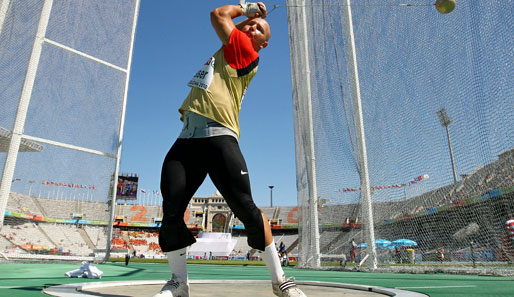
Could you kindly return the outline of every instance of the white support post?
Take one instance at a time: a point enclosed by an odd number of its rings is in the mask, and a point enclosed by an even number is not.
[[[8,7],[9,9],[10,0],[2,0],[0,6],[0,37],[3,31],[3,26],[5,22],[7,15]]]
[[[367,159],[365,135],[361,99],[355,43],[350,0],[345,0],[344,8],[346,16],[347,30],[350,57],[349,61],[351,74],[353,79],[353,98],[356,109],[354,112],[354,117],[359,154],[359,171],[361,182],[361,201],[363,213],[364,224],[366,231],[366,240],[368,252],[370,256],[370,260],[367,265],[373,269],[377,269],[377,261],[373,221],[373,217],[369,177]]]
[[[301,6],[302,10],[301,16],[302,18],[304,54],[303,52],[305,71],[305,83],[308,120],[308,131],[307,140],[308,146],[307,150],[308,156],[307,172],[308,178],[309,204],[310,236],[312,260],[311,265],[312,268],[318,268],[321,266],[320,259],[319,234],[318,223],[318,203],[315,154],[312,106],[312,99],[310,77],[309,52],[308,34],[305,5],[306,6],[305,0],[302,0]]]
[[[13,127],[12,134],[1,179],[0,188],[0,231],[3,226],[5,212],[11,189],[11,185],[14,174],[16,163],[24,129],[28,109],[30,101],[41,54],[50,15],[53,3],[53,0],[45,0],[42,9],[36,34],[33,45],[23,86]]]
[[[115,169],[114,174],[112,185],[112,190],[109,221],[107,236],[107,240],[106,253],[104,261],[108,261],[110,257],[112,235],[113,233],[113,224],[115,216],[116,202],[116,193],[119,170],[122,148],[122,144],[124,131],[124,127],[126,108],[128,93],[129,82],[135,36],[140,4],[140,0],[137,0],[135,5],[133,22],[132,27],[130,48],[128,58],[124,96],[122,106],[120,124],[118,145]]]

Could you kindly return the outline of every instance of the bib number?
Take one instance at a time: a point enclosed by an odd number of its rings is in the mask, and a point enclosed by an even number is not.
[[[189,82],[187,85],[190,87],[195,87],[200,88],[204,90],[208,89],[212,81],[214,73],[215,58],[211,57],[203,66],[194,76]]]

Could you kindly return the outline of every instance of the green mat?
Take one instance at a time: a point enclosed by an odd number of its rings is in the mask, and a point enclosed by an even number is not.
[[[319,271],[299,269],[285,268],[286,276],[295,276],[297,280],[306,281],[321,281],[386,287],[403,289],[423,293],[434,297],[451,296],[514,296],[514,277],[506,277],[442,274],[407,274],[375,273],[336,271]],[[16,264],[6,263],[0,265],[0,296],[47,296],[40,291],[45,287],[69,283],[86,282],[93,282],[98,280],[67,278],[63,273],[80,267],[80,264]],[[105,273],[100,281],[156,280],[162,280],[170,277],[168,264],[131,263],[127,266],[122,263],[110,263],[96,266]],[[189,277],[193,279],[263,280],[269,279],[269,274],[266,267],[258,266],[188,265]]]

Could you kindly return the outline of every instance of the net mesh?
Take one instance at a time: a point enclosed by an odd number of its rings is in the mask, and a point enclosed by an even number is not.
[[[39,59],[32,66],[37,68],[24,123],[22,139],[6,204],[0,249],[9,255],[14,254],[52,254],[66,256],[89,256],[96,250],[105,250],[108,242],[107,236],[110,217],[110,203],[117,159],[124,98],[129,70],[130,52],[133,41],[133,25],[139,2],[122,0],[110,1],[33,1],[1,0],[0,5],[0,82],[0,163],[4,175],[7,153],[23,88],[30,65],[31,55],[40,20],[44,19],[44,3],[52,3]],[[116,233],[113,239],[113,247],[124,247],[116,245]]]
[[[373,223],[379,264],[410,263],[424,264],[449,263],[458,265],[506,263],[514,261],[513,240],[514,230],[505,223],[514,217],[513,201],[514,159],[514,67],[513,63],[514,37],[512,1],[458,1],[455,11],[443,15],[425,1],[351,1],[349,7],[346,1],[312,1],[288,0],[287,4],[291,54],[299,207],[303,209],[299,230],[302,265],[312,266],[311,258],[318,244],[322,256],[345,255],[355,262],[372,252],[365,242],[368,222],[363,221],[360,186],[362,171],[355,120],[357,109],[354,99],[358,90],[361,97],[373,215]],[[349,40],[351,31],[347,24],[346,9],[351,9],[360,90],[356,89]],[[311,204],[317,206],[318,222],[313,222],[309,210]],[[450,122],[444,126],[437,113],[444,109]],[[317,193],[318,204],[310,203],[313,184]],[[351,239],[361,246],[353,259]],[[318,225],[319,239],[311,232]]]

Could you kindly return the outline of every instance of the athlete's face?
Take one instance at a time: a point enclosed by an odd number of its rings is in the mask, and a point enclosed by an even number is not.
[[[264,19],[260,18],[254,18],[249,21],[242,29],[242,33],[243,32],[251,39],[254,49],[257,51],[264,48],[268,45],[268,41],[270,37],[270,28],[268,23]]]

